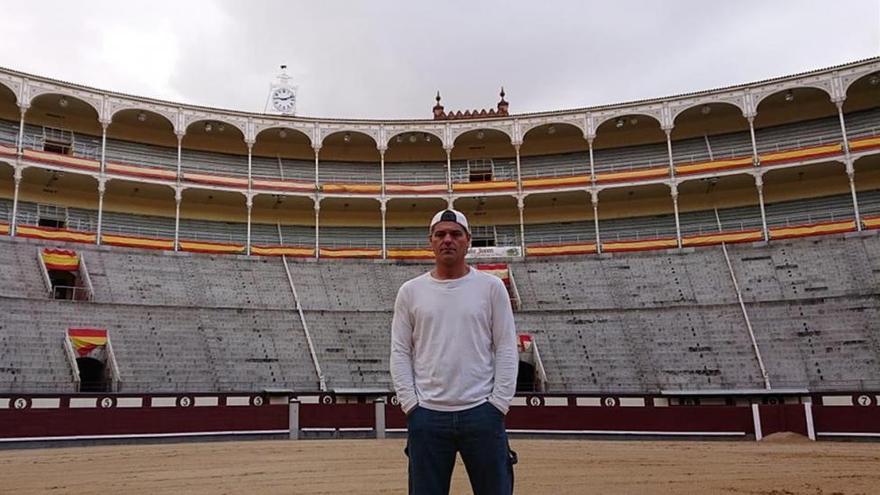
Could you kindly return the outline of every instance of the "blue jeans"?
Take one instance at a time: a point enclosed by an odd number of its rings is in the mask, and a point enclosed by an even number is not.
[[[409,458],[409,495],[448,495],[456,454],[460,453],[468,475],[474,495],[511,495],[513,486],[513,473],[508,451],[508,441],[504,423],[504,414],[487,402],[479,406],[459,412],[440,412],[418,407],[411,412],[407,419],[408,435],[406,452]]]

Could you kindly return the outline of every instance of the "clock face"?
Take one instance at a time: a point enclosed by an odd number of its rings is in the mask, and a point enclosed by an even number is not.
[[[275,109],[283,113],[287,113],[293,110],[296,99],[295,93],[288,88],[281,87],[275,90],[272,94],[272,104]]]

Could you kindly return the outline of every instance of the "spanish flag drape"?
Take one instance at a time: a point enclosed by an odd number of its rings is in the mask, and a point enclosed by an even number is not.
[[[87,356],[95,350],[105,346],[107,342],[107,331],[103,329],[85,328],[68,328],[68,337],[76,352],[78,357],[83,357]]]
[[[75,271],[79,270],[79,255],[75,252],[71,250],[60,249],[44,248],[41,253],[42,258],[45,265],[48,270]]]
[[[501,279],[505,284],[508,287],[510,282],[509,273],[509,269],[507,264],[478,264],[477,269],[484,272],[494,275]]]
[[[531,348],[533,339],[531,335],[523,333],[517,334],[518,339],[518,346],[519,352],[528,352]]]

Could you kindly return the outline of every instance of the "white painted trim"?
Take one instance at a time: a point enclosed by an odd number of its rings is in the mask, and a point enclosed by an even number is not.
[[[320,396],[298,396],[297,399],[302,404],[319,404],[320,402]]]
[[[510,406],[526,406],[527,404],[526,398],[522,396],[515,396],[511,401]]]
[[[752,413],[755,435],[755,440],[758,441],[762,440],[763,437],[759,406],[758,404],[751,404]]]
[[[10,404],[11,399],[7,398],[0,398],[0,409],[8,409]]]
[[[873,437],[880,438],[880,433],[868,432],[817,432],[816,435],[819,436],[832,436],[855,437]]]
[[[373,428],[365,427],[352,427],[350,428],[301,428],[300,432],[301,431],[322,432],[333,432],[337,431],[344,432],[370,432],[375,430]],[[391,431],[390,429],[385,431]],[[406,431],[405,429],[400,431]]]
[[[806,419],[807,435],[809,439],[815,441],[816,439],[816,434],[814,426],[814,420],[812,412],[812,403],[805,403],[804,406],[805,417]]]
[[[160,438],[195,437],[200,437],[226,435],[240,435],[285,434],[289,431],[285,429],[283,430],[257,430],[235,431],[190,432],[172,433],[136,434],[91,435],[84,435],[64,436],[0,438],[0,443],[9,442],[72,440],[118,439]]]
[[[73,397],[75,398],[70,398],[69,407],[70,409],[81,408],[93,408],[97,407],[97,397],[85,398],[77,398]]]
[[[139,397],[121,397],[116,399],[116,408],[138,408],[143,407],[143,398]]]
[[[250,396],[230,396],[226,397],[225,406],[250,406]]]
[[[601,407],[601,399],[597,397],[577,397],[576,400],[576,406],[585,407]]]
[[[150,403],[150,407],[177,407],[177,397],[152,397]]]
[[[194,402],[194,407],[216,406],[220,405],[219,404],[219,398],[215,396],[205,397],[200,397],[196,396]]]
[[[544,407],[551,407],[568,406],[568,397],[544,397]]]
[[[30,406],[31,409],[55,409],[60,408],[61,398],[32,398]]]
[[[822,396],[822,406],[853,406],[853,400],[852,396]]]
[[[621,397],[619,400],[619,405],[622,407],[645,407],[645,399],[640,397],[638,398],[625,397]]]

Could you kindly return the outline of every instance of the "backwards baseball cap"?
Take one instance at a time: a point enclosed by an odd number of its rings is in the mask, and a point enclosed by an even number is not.
[[[446,221],[449,221],[457,223],[462,226],[467,233],[470,234],[470,232],[467,219],[463,213],[453,209],[446,209],[448,210],[443,210],[436,213],[431,221],[430,227],[429,231],[433,231],[434,226],[438,223]]]

